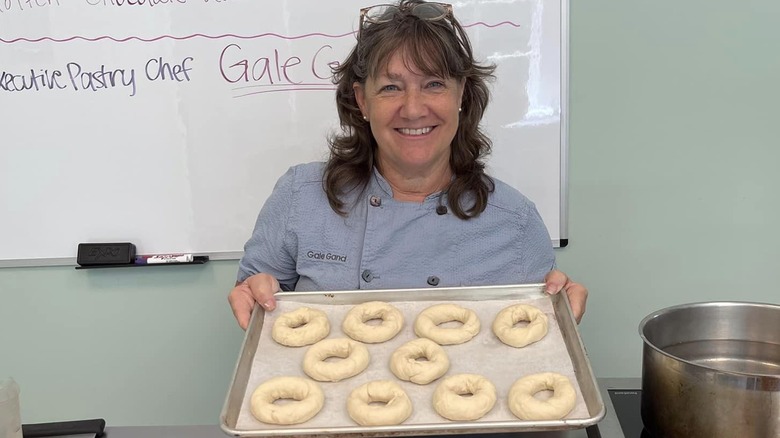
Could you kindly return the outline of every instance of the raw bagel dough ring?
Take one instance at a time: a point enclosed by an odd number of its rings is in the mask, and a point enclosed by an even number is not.
[[[347,398],[347,409],[350,417],[359,425],[367,426],[397,425],[406,420],[412,414],[412,406],[411,401],[399,384],[389,380],[378,380],[368,382],[353,390]],[[375,402],[384,402],[384,405],[370,404]]]
[[[311,378],[319,381],[336,382],[357,375],[366,369],[370,361],[369,352],[365,345],[347,338],[338,338],[336,339],[325,339],[309,347],[304,356],[303,363],[303,370]],[[332,357],[337,357],[343,360],[331,362],[325,360]]]
[[[463,420],[470,421],[479,419],[492,409],[496,401],[496,389],[492,382],[480,375],[472,374],[457,374],[446,378],[438,385],[433,395],[433,407],[439,415],[450,420]]]
[[[476,314],[471,310],[455,304],[447,303],[430,306],[424,310],[417,316],[414,327],[415,334],[420,337],[428,338],[441,345],[449,345],[465,343],[474,337],[480,331],[480,322]],[[462,326],[455,328],[445,328],[439,327],[439,324],[451,321],[458,321],[462,323]]]
[[[437,379],[446,373],[449,368],[450,363],[447,355],[443,348],[432,340],[425,338],[418,338],[404,344],[396,349],[392,354],[390,360],[390,368],[393,374],[401,380],[408,381],[418,384],[423,385]],[[427,361],[418,361],[417,359],[425,357]]]
[[[508,394],[508,405],[513,414],[524,420],[555,420],[564,418],[574,407],[576,399],[576,393],[568,378],[556,373],[540,373],[523,377],[514,382]],[[552,398],[545,400],[539,400],[533,396],[542,390],[550,390],[554,392]]]
[[[505,308],[499,312],[494,320],[492,327],[494,334],[504,343],[513,347],[523,347],[541,339],[547,334],[548,328],[548,320],[546,314],[534,306],[522,304],[517,304]],[[524,327],[514,327],[514,325],[521,321],[527,321],[530,323]]]
[[[286,425],[303,423],[316,415],[322,408],[324,404],[324,394],[318,383],[301,377],[276,377],[268,380],[259,385],[252,394],[250,404],[251,411],[254,417],[265,423],[272,424]],[[273,402],[281,399],[292,399],[296,401],[278,405]]]
[[[401,312],[393,306],[385,302],[373,301],[354,306],[347,314],[342,324],[342,329],[345,334],[355,340],[367,343],[379,343],[384,342],[396,336],[403,326],[404,318]],[[381,325],[370,325],[365,323],[374,319],[382,319]]]
[[[292,347],[298,347],[312,344],[326,337],[330,331],[330,325],[327,316],[323,311],[306,307],[302,307],[293,311],[285,313],[279,316],[274,323],[272,330],[272,338],[279,344]]]

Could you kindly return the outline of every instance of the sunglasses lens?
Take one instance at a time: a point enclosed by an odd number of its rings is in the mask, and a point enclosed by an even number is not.
[[[382,23],[387,22],[391,20],[394,14],[398,12],[398,8],[393,5],[378,5],[371,7],[367,10],[364,18],[366,22],[373,23]]]
[[[412,15],[424,20],[437,20],[443,18],[447,15],[447,11],[442,5],[434,3],[424,3],[415,5],[412,10]]]

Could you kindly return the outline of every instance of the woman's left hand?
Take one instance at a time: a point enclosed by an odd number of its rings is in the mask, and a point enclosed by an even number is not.
[[[583,285],[571,281],[566,274],[558,270],[552,270],[545,276],[546,292],[550,294],[554,294],[559,292],[564,291],[568,297],[571,309],[577,323],[579,323],[585,311],[588,294],[588,290]]]

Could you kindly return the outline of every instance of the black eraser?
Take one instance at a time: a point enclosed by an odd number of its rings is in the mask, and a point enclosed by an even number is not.
[[[24,438],[51,438],[59,436],[85,435],[95,437],[105,437],[105,419],[92,419],[90,420],[82,420],[48,423],[22,424],[22,433]]]
[[[136,252],[135,245],[127,242],[121,242],[119,243],[80,243],[78,246],[77,263],[82,266],[109,265],[129,264],[134,263]]]

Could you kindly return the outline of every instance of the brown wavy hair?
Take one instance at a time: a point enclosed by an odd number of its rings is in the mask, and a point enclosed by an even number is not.
[[[464,85],[459,124],[451,146],[450,165],[454,178],[446,189],[448,205],[453,214],[462,219],[476,217],[485,210],[489,194],[494,190],[494,181],[484,173],[484,160],[491,150],[492,144],[479,125],[491,96],[486,82],[493,78],[494,65],[481,65],[475,61],[470,43],[463,28],[451,14],[440,20],[425,20],[413,15],[412,8],[416,5],[426,3],[421,0],[401,0],[387,22],[365,24],[360,31],[357,43],[345,60],[334,69],[334,83],[337,87],[336,100],[341,130],[329,139],[330,156],[324,173],[323,186],[332,209],[342,216],[347,216],[342,196],[354,190],[363,191],[371,178],[376,161],[377,145],[368,122],[364,120],[356,100],[353,86],[356,82],[364,84],[368,77],[374,77],[386,67],[392,55],[400,50],[405,54],[406,60],[423,74],[446,79],[454,78]]]

